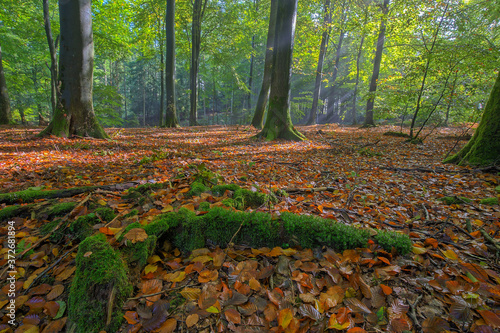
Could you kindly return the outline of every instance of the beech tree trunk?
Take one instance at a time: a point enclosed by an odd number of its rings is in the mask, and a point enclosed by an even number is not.
[[[338,42],[336,48],[336,54],[335,63],[333,71],[331,80],[332,84],[328,94],[328,100],[330,101],[334,101],[335,97],[335,85],[336,79],[338,75],[338,71],[340,64],[340,58],[343,40],[345,35],[345,31],[341,31],[339,37]],[[332,119],[333,117],[335,103],[331,103],[328,105],[327,112],[328,116],[327,119]]]
[[[330,0],[325,0],[324,9],[324,23],[325,27],[322,36],[321,42],[316,76],[315,87],[313,95],[313,100],[311,109],[307,125],[311,125],[316,124],[318,102],[321,90],[321,83],[323,75],[323,65],[328,43],[328,41],[331,29],[330,25],[331,21]]]
[[[369,89],[369,93],[366,110],[366,114],[364,124],[366,126],[374,126],[374,120],[373,113],[374,103],[378,80],[380,69],[385,38],[386,27],[385,23],[388,10],[389,0],[384,0],[382,11],[383,11],[383,15],[380,26],[379,33],[377,41],[376,53],[374,61],[374,66],[370,83]]]
[[[251,124],[256,128],[262,129],[263,125],[264,115],[269,96],[273,64],[273,51],[275,35],[278,0],[271,0],[271,4],[269,24],[266,47],[264,71],[262,84],[255,110],[254,116]]]
[[[191,57],[190,80],[190,88],[191,92],[190,97],[190,114],[189,125],[194,126],[198,125],[197,118],[197,106],[198,94],[197,87],[199,64],[199,57],[201,45],[201,24],[207,3],[208,0],[194,0],[193,6],[192,29],[192,52]]]
[[[57,86],[57,79],[58,75],[57,70],[57,54],[56,50],[57,46],[57,40],[55,43],[52,36],[50,18],[49,5],[48,0],[43,0],[43,9],[44,25],[50,54],[51,62],[50,68],[51,80],[50,84],[51,88],[51,105],[52,109],[51,113],[54,114],[57,107],[57,102],[60,98],[60,92]]]
[[[60,48],[59,81],[61,85],[61,97],[51,122],[41,135],[46,135],[50,134],[62,137],[68,137],[73,135],[86,137],[107,138],[107,135],[99,123],[94,113],[92,100],[93,78],[93,64],[94,54],[92,28],[91,0],[74,0],[70,1],[60,0],[59,4],[61,37]]]
[[[362,48],[364,43],[365,35],[363,34],[361,38],[361,39],[358,51],[356,63],[356,74],[354,90],[353,95],[352,117],[352,123],[353,125],[357,125],[357,116],[356,109],[357,95],[359,82],[360,64],[360,60],[362,53]]]
[[[290,140],[300,141],[306,139],[303,135],[295,129],[292,123],[290,113],[290,85],[292,69],[292,59],[298,0],[278,0],[278,11],[277,16],[273,60],[273,68],[269,101],[269,110],[263,130],[256,136],[265,138],[267,140],[273,140],[279,138]]]
[[[166,112],[165,127],[179,127],[179,125],[176,110],[175,83],[175,62],[176,64],[175,51],[175,0],[167,0],[166,17],[166,65],[165,69],[166,83]]]
[[[0,125],[5,124],[9,124],[11,121],[11,114],[10,103],[6,83],[3,66],[2,58],[1,45],[0,48]]]
[[[446,163],[453,163],[461,165],[470,165],[481,166],[498,164],[500,161],[500,73],[499,73],[494,86],[487,103],[481,120],[478,127],[470,141],[457,153],[444,161]]]

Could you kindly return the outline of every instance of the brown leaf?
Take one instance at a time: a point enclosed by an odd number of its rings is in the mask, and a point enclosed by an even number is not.
[[[319,321],[323,317],[319,311],[310,304],[302,304],[299,308],[299,312],[302,316],[307,317],[315,321]]]
[[[46,297],[49,301],[53,300],[60,296],[63,292],[65,288],[64,287],[62,284],[59,284],[54,286],[53,285],[52,289]]]
[[[500,326],[500,318],[498,315],[491,311],[487,310],[477,310],[486,323],[486,324],[491,326],[494,328],[499,328]]]
[[[225,310],[224,314],[225,316],[228,321],[233,323],[234,324],[240,324],[241,322],[241,317],[240,313],[237,310],[230,308],[226,310]]]
[[[50,301],[46,303],[45,302],[44,309],[46,309],[49,316],[53,318],[54,317],[56,316],[60,307],[60,304],[54,301]]]
[[[431,317],[433,318],[428,318],[423,321],[422,326],[423,333],[440,333],[444,331],[449,331],[450,329],[448,322],[443,319],[439,317]]]
[[[69,278],[76,270],[76,266],[68,266],[63,272],[56,276],[55,280],[61,282],[59,281],[63,281]]]
[[[174,332],[177,326],[177,320],[173,318],[168,318],[170,319],[167,319],[157,331],[157,332],[162,333],[170,333]]]
[[[372,312],[366,305],[356,298],[346,298],[345,300],[344,298],[344,303],[349,307],[351,311],[356,312],[362,312],[367,314],[371,314]]]
[[[279,310],[278,319],[278,323],[281,328],[286,329],[294,317],[293,316],[292,310],[288,308],[286,308],[280,311]]]
[[[148,237],[148,235],[144,229],[142,228],[133,228],[128,231],[124,236],[125,239],[130,241],[133,243],[141,242],[145,241]]]

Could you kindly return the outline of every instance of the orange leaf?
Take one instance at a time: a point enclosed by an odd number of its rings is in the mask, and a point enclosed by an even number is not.
[[[299,202],[304,200],[306,199],[302,196],[298,196],[296,199],[296,201],[300,201]]]
[[[195,313],[190,315],[186,318],[186,324],[188,328],[192,327],[192,326],[196,325],[199,320],[199,315]]]
[[[354,327],[350,329],[346,332],[349,333],[366,333],[367,331],[362,328],[358,327]]]
[[[138,323],[139,320],[137,312],[133,311],[127,311],[123,317],[125,318],[128,323],[129,324],[133,325],[137,323]]]
[[[485,320],[486,324],[492,326],[493,328],[497,328],[500,327],[500,318],[498,315],[491,311],[487,310],[477,310],[483,319]]]
[[[168,318],[159,329],[157,332],[162,333],[170,333],[175,331],[177,324],[177,320],[173,318]]]
[[[382,290],[385,295],[390,295],[392,292],[392,288],[383,284],[380,284],[380,286]]]
[[[229,308],[231,309],[227,309],[224,313],[225,316],[228,321],[233,323],[234,324],[240,324],[241,322],[241,316],[239,312],[237,310],[233,309]]]

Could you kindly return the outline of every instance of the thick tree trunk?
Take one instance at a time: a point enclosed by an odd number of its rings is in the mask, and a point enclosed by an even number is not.
[[[462,165],[475,165],[482,166],[500,163],[500,73],[499,73],[494,86],[487,103],[481,120],[479,125],[470,141],[455,155],[445,160],[444,163],[454,163]]]
[[[59,80],[61,84],[61,97],[50,125],[40,135],[50,134],[63,137],[68,137],[73,135],[100,138],[107,138],[107,135],[99,123],[94,113],[92,99],[93,77],[93,62],[94,56],[92,28],[91,0],[77,0],[69,1],[59,0],[61,38],[60,47],[60,67]]]
[[[11,114],[10,103],[6,83],[3,66],[2,58],[1,45],[0,47],[0,124],[9,124],[11,121]]]
[[[58,77],[57,68],[57,54],[56,50],[57,46],[57,40],[55,43],[52,36],[50,18],[49,5],[48,0],[43,0],[43,9],[44,25],[50,54],[51,62],[50,68],[51,80],[50,87],[51,85],[51,99],[52,115],[54,114],[57,107],[57,102],[60,98],[60,92],[57,86],[57,75]]]
[[[312,106],[307,123],[307,125],[311,125],[316,124],[318,102],[321,90],[321,83],[323,75],[323,65],[328,43],[328,41],[331,29],[330,25],[331,21],[330,0],[325,0],[324,9],[324,25],[325,25],[320,46],[315,85],[313,96]]]
[[[269,24],[265,57],[265,64],[262,84],[257,103],[254,116],[251,124],[256,128],[262,129],[263,125],[264,114],[269,96],[272,72],[273,60],[273,50],[274,44],[276,23],[277,11],[277,0],[271,0],[271,4]]]
[[[267,140],[273,140],[279,138],[298,141],[306,139],[305,137],[293,127],[290,114],[290,85],[292,69],[292,59],[298,0],[278,0],[278,12],[277,16],[273,60],[273,70],[271,82],[271,88],[269,100],[269,112],[263,130],[256,136],[265,138]]]
[[[190,80],[190,88],[191,92],[190,97],[190,114],[189,125],[194,126],[198,125],[197,118],[197,106],[198,94],[197,87],[199,63],[199,57],[201,45],[201,25],[207,3],[208,0],[194,0],[193,7],[192,30],[192,52],[191,57]]]
[[[336,54],[335,63],[332,75],[331,82],[332,85],[329,91],[328,95],[328,99],[332,101],[335,99],[335,91],[336,93],[335,85],[338,74],[338,70],[340,65],[340,59],[342,46],[345,33],[344,31],[341,31],[339,37],[338,42],[336,48]],[[334,109],[335,103],[331,103],[328,108],[327,111],[328,117],[333,117]]]
[[[163,48],[163,43],[161,42],[159,43],[160,51],[160,101],[159,122],[159,126],[162,127],[163,125],[164,103],[165,97],[165,62]]]
[[[369,89],[369,93],[366,110],[366,114],[364,124],[366,126],[374,126],[374,118],[373,113],[374,103],[378,80],[380,69],[385,38],[386,26],[386,17],[388,10],[389,0],[384,0],[382,11],[383,11],[383,16],[381,21],[377,43],[376,52],[374,62],[374,66],[370,83]]]
[[[249,91],[247,97],[247,102],[248,110],[252,109],[251,108],[252,93],[253,77],[254,57],[255,40],[255,36],[256,35],[252,36],[252,42],[251,44],[252,50],[250,62],[249,79],[248,83],[248,87]]]
[[[165,70],[166,78],[166,111],[165,127],[179,127],[176,110],[175,83],[175,64],[176,60],[175,55],[175,0],[167,0],[166,17],[166,66]]]

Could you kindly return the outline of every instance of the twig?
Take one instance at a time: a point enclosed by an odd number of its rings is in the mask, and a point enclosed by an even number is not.
[[[422,298],[422,295],[419,295],[415,301],[414,303],[408,302],[410,307],[410,311],[408,314],[409,318],[410,317],[414,323],[414,325],[420,328],[421,326],[417,318],[416,313],[416,307],[419,302]]]
[[[494,246],[497,250],[498,251],[500,251],[500,244],[493,239],[485,230],[481,228],[480,231],[484,238]]]
[[[113,286],[113,287],[110,294],[109,299],[107,310],[107,316],[106,325],[109,325],[111,322],[113,313],[114,301],[116,293],[116,286]]]

